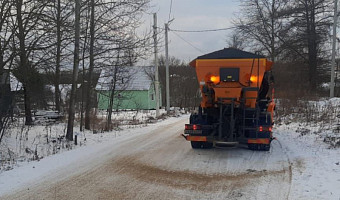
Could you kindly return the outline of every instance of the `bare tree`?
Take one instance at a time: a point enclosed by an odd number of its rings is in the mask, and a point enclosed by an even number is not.
[[[22,82],[24,90],[25,114],[25,124],[32,124],[31,103],[32,98],[34,90],[35,92],[34,86],[42,87],[42,84],[38,81],[41,80],[37,67],[44,58],[42,57],[40,53],[42,49],[47,48],[43,43],[42,40],[46,34],[46,30],[42,29],[44,21],[41,19],[44,19],[44,10],[47,4],[47,1],[32,1],[16,0],[14,4],[16,12],[15,19],[17,22],[17,27],[15,35],[19,44],[15,43],[13,48],[18,51],[19,60],[17,64],[16,71],[16,75],[18,79]]]
[[[245,48],[245,43],[242,35],[237,32],[238,31],[233,31],[230,36],[227,40],[227,43],[228,47],[234,48],[242,50]]]
[[[112,55],[117,55],[116,51],[124,51],[124,57],[121,57],[122,60],[130,59],[130,64],[136,63],[136,58],[143,53],[145,53],[139,50],[146,46],[147,37],[137,37],[135,31],[140,24],[140,14],[147,9],[150,0],[122,0],[116,1],[90,0],[90,6],[91,14],[90,21],[90,25],[89,63],[87,80],[85,118],[85,128],[90,130],[90,113],[93,103],[91,94],[93,89],[92,79],[92,75],[96,65],[102,66],[105,63],[115,63],[116,58]]]
[[[290,55],[298,55],[295,57],[300,57],[300,59],[304,60],[308,67],[308,77],[311,88],[316,88],[316,85],[318,77],[317,69],[322,65],[323,61],[323,56],[325,56],[325,49],[324,45],[327,40],[329,25],[330,27],[330,20],[332,8],[332,1],[326,0],[295,0],[291,5],[290,19],[288,28],[290,30],[286,32],[285,36],[290,42],[289,44],[292,48],[288,51]]]
[[[55,14],[55,18],[56,32],[56,43],[55,48],[56,46],[55,63],[55,76],[54,80],[55,94],[55,104],[56,110],[60,112],[61,110],[61,104],[60,89],[59,87],[60,81],[61,61],[63,53],[62,51],[64,47],[68,44],[63,44],[63,42],[68,41],[69,41],[69,37],[68,34],[72,32],[69,28],[69,18],[73,12],[71,11],[73,10],[69,9],[70,6],[70,2],[68,1],[57,0],[54,4]]]
[[[66,66],[70,62],[65,60],[71,60],[72,54],[68,49],[72,49],[71,45],[73,44],[72,33],[74,32],[72,24],[74,10],[72,6],[72,2],[67,0],[57,0],[55,1],[50,1],[44,10],[44,11],[48,17],[44,19],[45,23],[43,28],[47,33],[44,39],[44,43],[48,46],[43,53],[44,57],[43,62],[45,66],[43,70],[49,77],[48,83],[53,84],[54,86],[54,97],[55,109],[60,112],[62,109],[62,103],[60,88],[61,71],[66,68]]]
[[[105,94],[108,95],[108,104],[107,115],[106,130],[111,130],[112,118],[112,111],[114,110],[114,106],[118,106],[117,107],[118,110],[119,103],[120,93],[124,92],[129,85],[131,78],[131,76],[135,73],[130,69],[133,69],[126,65],[131,63],[130,62],[131,58],[130,58],[123,53],[120,53],[120,51],[117,52],[116,61],[113,62],[115,63],[108,63],[105,67],[101,78],[106,86],[103,86],[110,90],[108,90],[109,92]]]
[[[12,20],[12,16],[11,12],[14,7],[13,6],[13,2],[10,0],[1,0],[0,3],[1,7],[0,12],[0,75],[4,74],[3,73],[4,68],[13,60],[15,53],[10,49],[10,45],[14,35],[14,31],[16,27]]]
[[[243,36],[243,40],[248,42],[252,47],[255,51],[264,51],[274,62],[281,52],[282,40],[278,37],[284,28],[285,26],[284,20],[285,10],[289,2],[285,0],[243,0],[242,3],[242,8],[241,15],[233,22],[237,27],[237,32]]]
[[[172,106],[184,108],[194,107],[198,105],[199,96],[197,98],[197,92],[199,88],[195,72],[195,69],[189,66],[182,61],[174,57],[170,57],[169,62],[170,86],[171,84],[170,91],[171,100],[170,105]],[[164,56],[159,57],[160,75],[160,81],[162,89],[162,94],[163,105],[165,105],[165,60]]]
[[[323,62],[323,58],[326,54],[324,46],[327,38],[329,25],[329,21],[331,14],[330,10],[332,5],[330,0],[296,0],[292,1],[280,0],[243,0],[243,4],[242,14],[235,22],[238,31],[243,35],[245,40],[255,41],[253,50],[259,50],[266,53],[273,61],[292,62],[300,62],[299,67],[308,67],[308,73],[302,74],[308,76],[309,84],[311,88],[315,89],[318,78],[321,73],[317,73],[317,69],[322,67]]]
[[[94,50],[95,30],[95,2],[94,0],[90,0],[91,15],[90,20],[90,53],[89,51],[90,60],[88,74],[87,84],[88,88],[86,98],[85,118],[85,129],[90,130],[90,119],[91,99],[91,92],[92,90],[91,85],[92,79],[92,75],[94,68]]]
[[[12,99],[10,92],[9,86],[8,88],[10,71],[14,56],[15,56],[14,52],[11,49],[10,45],[12,42],[14,34],[14,31],[16,27],[12,20],[11,12],[13,8],[13,2],[9,0],[1,0],[0,3],[1,6],[0,11],[0,143],[3,136],[5,132],[5,128],[9,121],[9,114],[11,109]],[[7,69],[7,73],[5,73],[5,69]]]
[[[80,30],[80,1],[82,0],[76,0],[75,3],[75,32],[74,61],[73,70],[72,89],[70,98],[69,109],[68,124],[67,129],[67,133],[66,138],[70,141],[74,140],[73,139],[73,131],[75,110],[75,106],[76,92],[78,75],[79,63],[79,50]]]

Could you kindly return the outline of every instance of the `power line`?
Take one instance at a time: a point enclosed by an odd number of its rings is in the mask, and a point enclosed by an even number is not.
[[[193,44],[186,40],[178,34],[175,32],[171,32],[173,33],[182,40],[188,44],[192,47],[196,49],[198,51],[204,54],[204,52],[200,49],[194,46]]]
[[[233,29],[238,27],[228,27],[226,28],[214,29],[198,30],[182,30],[174,29],[170,29],[170,31],[175,32],[189,32],[193,33],[197,32],[195,33],[200,32],[210,32],[223,31]]]

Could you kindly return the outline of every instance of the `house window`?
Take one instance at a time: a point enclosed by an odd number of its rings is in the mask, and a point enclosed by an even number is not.
[[[151,99],[153,102],[154,98],[154,94],[151,94]]]

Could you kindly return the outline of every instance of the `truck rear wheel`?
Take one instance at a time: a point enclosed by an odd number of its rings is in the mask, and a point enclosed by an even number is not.
[[[202,142],[191,141],[191,145],[193,149],[196,149],[201,148],[202,144]]]
[[[198,149],[200,148],[205,149],[209,149],[213,147],[213,143],[209,142],[201,142],[191,141],[191,145],[193,149]]]
[[[270,144],[263,144],[263,146],[262,150],[267,151],[271,150],[270,149]]]
[[[270,149],[270,144],[248,144],[248,148],[252,150],[269,151]]]
[[[202,142],[203,146],[202,144],[203,148],[208,149],[212,148],[213,147],[213,143],[209,142]]]

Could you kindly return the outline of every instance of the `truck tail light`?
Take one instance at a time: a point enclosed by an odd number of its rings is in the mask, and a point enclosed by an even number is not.
[[[195,125],[197,124],[193,125],[193,130],[200,130],[201,128],[201,126],[199,125]]]
[[[259,128],[259,132],[262,132],[263,131],[263,127],[261,125]]]
[[[267,127],[259,126],[258,129],[259,132],[272,132],[272,127]]]
[[[201,130],[202,129],[201,125],[195,124],[191,125],[193,124],[185,124],[185,130]]]
[[[189,124],[185,124],[185,130],[192,130],[193,129],[193,125]]]

